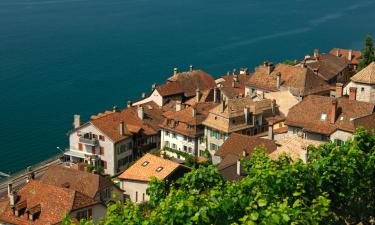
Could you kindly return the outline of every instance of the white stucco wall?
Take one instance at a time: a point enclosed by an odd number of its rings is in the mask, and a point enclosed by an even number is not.
[[[90,123],[88,124],[83,126],[77,130],[71,133],[69,137],[69,147],[71,151],[83,152],[88,155],[92,155],[91,150],[91,146],[83,144],[83,151],[79,151],[78,148],[79,141],[79,137],[76,132],[81,132],[82,136],[85,133],[89,133],[96,134],[99,138],[99,134],[105,137],[104,141],[99,140],[99,146],[96,147],[96,154],[101,158],[99,159],[103,160],[107,162],[107,169],[105,169],[105,173],[108,174],[113,175],[115,174],[114,153],[114,145],[111,139],[104,134],[98,129],[93,125]],[[105,147],[104,148],[104,155],[100,155],[100,151],[99,147],[100,146]]]
[[[101,219],[105,219],[106,211],[107,210],[105,206],[101,204],[98,204],[88,207],[77,210],[70,213],[71,218],[76,218],[78,212],[85,210],[92,209],[92,218],[95,224],[97,224]]]
[[[131,201],[137,203],[139,203],[143,201],[143,195],[144,197],[144,201],[148,201],[149,200],[149,196],[146,193],[146,191],[148,187],[148,182],[133,181],[127,180],[122,180],[121,183],[121,187],[124,191],[125,195],[129,195]],[[137,199],[136,195],[138,195],[138,199]]]
[[[356,98],[358,101],[362,101],[366,102],[375,103],[375,85],[372,85],[357,83],[351,81],[344,89],[343,91],[344,95],[349,95],[349,91],[350,87],[356,87],[357,89],[357,93]]]
[[[349,132],[340,130],[336,130],[335,132],[330,135],[330,139],[332,142],[336,139],[338,139],[342,141],[347,141],[348,139],[349,138],[353,136],[353,134]]]
[[[153,101],[158,105],[161,106],[163,105],[163,98],[157,90],[155,89],[151,94],[150,96],[146,98],[136,102],[132,104],[134,106],[143,104]]]
[[[197,138],[190,137],[191,141],[189,143],[189,137],[185,135],[172,131],[169,131],[165,129],[162,129],[161,134],[161,141],[162,139],[161,147],[162,149],[165,145],[166,141],[170,142],[168,147],[173,148],[173,144],[177,145],[174,149],[191,154],[191,155],[198,156],[198,150],[199,152],[198,146],[199,142]],[[183,150],[185,145],[186,146],[188,150],[190,146],[191,152]],[[174,133],[176,136],[175,138],[173,135]],[[169,135],[167,135],[167,132],[169,132]],[[183,138],[186,137],[186,140]]]

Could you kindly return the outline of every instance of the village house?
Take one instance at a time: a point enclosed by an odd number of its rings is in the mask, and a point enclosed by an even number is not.
[[[362,53],[363,52],[350,49],[346,49],[334,48],[329,53],[336,56],[349,61],[349,68],[354,71],[357,70],[358,65],[362,57]]]
[[[274,151],[276,151],[277,146],[275,141],[252,136],[244,135],[236,133],[232,133],[215,154],[219,159],[219,164],[217,165],[220,173],[228,180],[233,181],[238,180],[242,178],[246,175],[244,172],[240,162],[240,158],[246,158],[251,157],[254,148],[262,148],[269,154]]]
[[[171,183],[180,177],[185,173],[190,171],[190,169],[180,164],[164,158],[160,157],[148,153],[138,160],[130,167],[118,177],[121,181],[121,187],[124,191],[125,195],[130,198],[131,201],[135,203],[139,203],[150,200],[146,192],[152,177]]]
[[[217,79],[215,81],[217,85],[219,92],[219,98],[224,100],[229,99],[230,99],[245,95],[245,86],[250,78],[251,75],[248,73],[248,69],[246,68],[241,68],[239,74],[236,74],[234,70],[233,73],[234,74],[230,74],[224,75]]]
[[[375,62],[372,62],[372,63],[353,76],[347,86],[345,86],[344,90],[344,94],[349,96],[352,91],[352,96],[358,101],[362,101],[366,102],[375,103]]]
[[[135,107],[130,106],[122,111],[115,109],[112,111],[107,111],[91,117],[91,120],[82,124],[81,123],[79,114],[74,116],[74,128],[69,134],[69,148],[65,154],[69,162],[74,163],[87,162],[95,167],[99,166],[104,169],[104,173],[112,176],[121,172],[128,167],[129,163],[138,157],[151,150],[160,148],[160,129],[158,125],[163,121],[162,111],[158,105],[152,102]]]
[[[184,108],[180,107],[182,106],[177,107],[176,112],[170,111],[164,113],[165,118],[166,118],[160,126],[161,128],[161,142],[162,144],[161,149],[166,148],[166,152],[170,155],[176,158],[180,158],[180,156],[175,153],[168,151],[168,149],[171,149],[190,154],[197,157],[202,156],[203,152],[206,148],[206,143],[204,139],[204,127],[202,123],[206,118],[210,109],[219,104],[212,102],[208,102],[204,103],[196,103],[195,105]],[[195,98],[199,98],[199,94],[197,94]]]
[[[253,135],[267,130],[269,125],[273,125],[284,121],[285,117],[279,111],[275,100],[264,99],[260,101],[253,101],[249,96],[232,99],[229,99],[225,102],[223,101],[217,106],[210,110],[206,120],[202,123],[205,125],[205,138],[207,142],[207,150],[211,153],[213,162],[217,164],[219,160],[215,155],[219,148],[229,136],[232,133],[240,133],[248,135]]]
[[[153,85],[151,94],[147,98],[145,94],[142,99],[137,101],[131,105],[134,106],[144,104],[148,102],[155,102],[158,106],[162,106],[166,104],[169,100],[177,100],[183,102],[188,99],[195,96],[197,88],[198,90],[203,91],[214,88],[216,86],[214,78],[210,75],[202,70],[194,69],[193,66],[190,66],[190,70],[186,72],[178,72],[178,69],[176,67],[174,70],[173,76],[167,79],[166,83],[158,86]]]
[[[47,184],[37,180],[32,180],[18,190],[13,190],[12,185],[8,184],[8,196],[0,204],[3,210],[0,216],[0,224],[11,224],[34,225],[60,224],[66,215],[69,215],[75,221],[82,219],[92,218],[96,224],[100,219],[105,217],[106,211],[106,206],[100,202],[90,197],[79,191],[62,186],[58,186]]]
[[[346,84],[349,80],[352,74],[353,74],[351,69],[349,65],[350,65],[350,61],[344,58],[339,57],[335,55],[329,54],[323,53],[325,54],[320,54],[318,49],[314,49],[314,55],[312,56],[306,55],[304,61],[300,63],[301,66],[305,65],[326,81],[329,85],[334,85],[337,83],[341,83]]]
[[[361,118],[371,119],[368,116],[374,113],[374,104],[354,100],[352,97],[347,98],[343,97],[339,98],[333,98],[322,96],[316,96],[312,95],[307,97],[302,101],[290,109],[285,122],[288,127],[288,133],[291,134],[298,135],[306,139],[330,142],[340,145],[344,144],[348,138],[352,136],[357,127],[364,125],[366,120]]]
[[[123,191],[118,187],[109,179],[104,177],[104,176],[61,166],[53,166],[49,167],[40,180],[42,183],[59,187],[67,188],[82,193],[98,202],[105,204],[111,201],[123,200]]]
[[[275,66],[270,62],[266,61],[263,65],[257,67],[247,83],[245,90],[246,95],[249,95],[253,97],[264,98],[266,93],[284,91],[288,91],[299,100],[306,96],[311,94],[324,95],[329,95],[331,88],[327,83],[310,69],[302,65],[296,66],[282,64],[278,64]]]

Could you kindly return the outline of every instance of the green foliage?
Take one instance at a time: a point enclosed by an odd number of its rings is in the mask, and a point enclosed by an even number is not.
[[[137,205],[128,201],[123,205],[119,203],[110,205],[105,224],[142,224],[146,225],[171,224],[203,224],[231,225],[240,224],[359,224],[357,223],[369,224],[374,221],[375,203],[375,135],[359,128],[353,138],[343,146],[338,147],[331,144],[327,144],[317,147],[310,147],[307,164],[301,161],[293,162],[288,156],[284,155],[277,160],[271,160],[262,149],[256,149],[250,160],[241,159],[248,176],[237,182],[226,182],[214,166],[201,166],[186,174],[174,184],[167,184],[156,180],[152,181],[148,193],[151,197],[149,204],[145,203]]]
[[[150,197],[150,201],[149,202],[150,206],[155,207],[160,203],[160,201],[166,197],[168,192],[166,182],[163,180],[159,180],[154,177],[152,177],[148,187],[146,191],[147,195]]]
[[[282,62],[283,64],[292,65],[296,65],[296,60],[288,59]]]
[[[185,165],[189,167],[196,168],[198,166],[197,162],[197,158],[185,152],[178,151],[178,150],[166,147],[164,147],[164,150],[169,152],[174,153],[184,158],[185,160]]]
[[[375,61],[374,47],[372,37],[369,35],[368,34],[365,38],[365,45],[363,50],[362,51],[362,58],[359,63],[358,67],[358,71],[362,70],[364,68],[370,64],[371,62]]]

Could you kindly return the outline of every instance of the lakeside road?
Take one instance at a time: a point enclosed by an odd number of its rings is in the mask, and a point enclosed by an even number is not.
[[[29,171],[25,170],[25,171],[19,174],[18,174],[14,177],[10,177],[0,182],[0,196],[2,197],[6,195],[8,190],[8,184],[11,183],[14,190],[16,190],[20,188],[25,184],[30,173],[33,172],[35,177],[33,178],[37,179],[41,177],[44,173],[50,166],[59,165],[63,164],[63,162],[59,158],[55,159],[50,159],[46,161],[48,162],[42,163],[40,164],[31,170]]]

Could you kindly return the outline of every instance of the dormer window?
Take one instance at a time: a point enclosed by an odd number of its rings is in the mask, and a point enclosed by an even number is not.
[[[149,161],[146,161],[142,163],[142,166],[145,167],[149,164]]]
[[[161,167],[158,167],[156,170],[156,172],[160,172],[165,168]]]
[[[340,118],[340,121],[343,121],[344,119],[344,117],[342,115]]]
[[[32,221],[36,221],[34,220],[38,219],[39,216],[41,212],[41,205],[39,204],[35,206],[34,206],[27,210],[28,216],[28,220]]]
[[[325,121],[327,118],[327,114],[323,114],[325,113],[321,114],[320,120],[321,119],[323,121]]]

